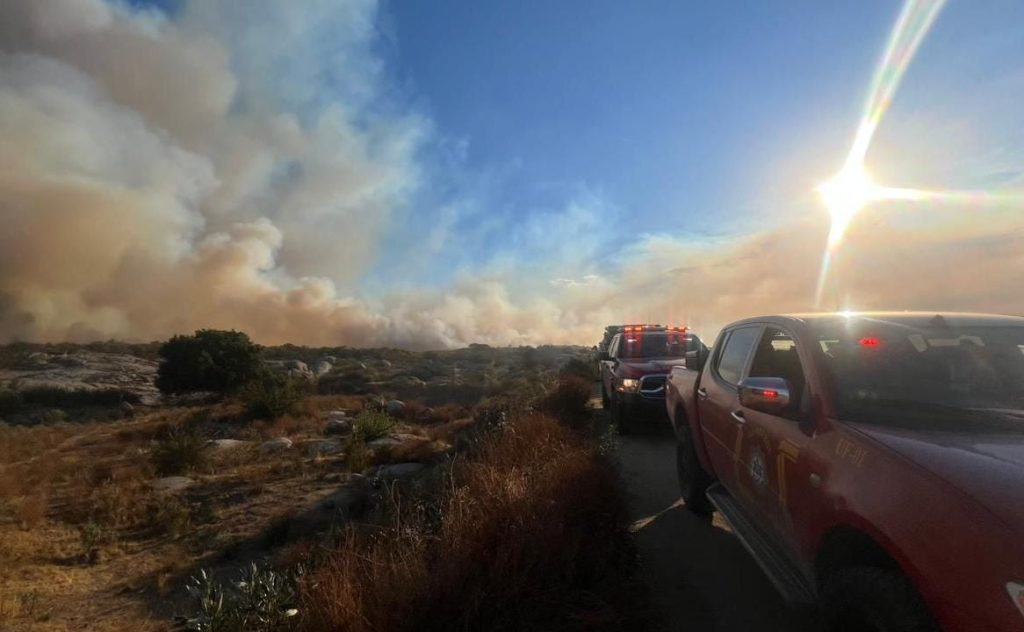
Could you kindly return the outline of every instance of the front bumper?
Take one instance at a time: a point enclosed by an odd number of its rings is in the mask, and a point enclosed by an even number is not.
[[[632,393],[619,393],[618,397],[622,407],[622,413],[632,418],[648,418],[661,420],[667,418],[665,406],[665,375],[648,375],[642,377],[639,391]]]

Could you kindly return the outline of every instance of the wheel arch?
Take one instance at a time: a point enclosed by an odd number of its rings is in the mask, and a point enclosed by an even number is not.
[[[697,425],[693,424],[685,399],[680,398],[676,405],[674,413],[671,418],[676,438],[683,429],[688,432],[701,466],[713,479],[717,479],[704,442],[703,433],[699,432],[699,419]]]
[[[845,524],[833,528],[823,536],[814,559],[815,577],[820,585],[829,575],[840,569],[855,566],[869,566],[903,573],[902,567],[890,553],[873,537],[860,529]]]

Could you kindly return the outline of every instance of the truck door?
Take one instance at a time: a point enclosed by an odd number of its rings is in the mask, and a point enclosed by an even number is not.
[[[602,366],[601,377],[606,394],[610,397],[614,394],[614,369],[619,353],[621,334],[616,334],[613,338],[609,345],[609,360],[602,362]]]
[[[718,345],[704,372],[697,393],[697,401],[700,423],[706,439],[705,444],[714,472],[726,488],[735,495],[739,492],[735,463],[737,440],[742,440],[744,420],[736,414],[740,409],[737,386],[746,368],[752,351],[762,329],[762,325],[746,325],[727,331],[721,336],[722,344]]]
[[[739,461],[743,479],[739,483],[748,490],[753,510],[765,524],[770,524],[781,541],[789,544],[786,550],[795,551],[794,520],[801,520],[802,500],[813,492],[810,461],[814,459],[807,447],[813,436],[811,397],[805,371],[807,350],[799,349],[794,337],[782,327],[767,325],[756,347],[746,376],[783,378],[788,382],[791,404],[779,414],[771,414],[747,408],[741,410],[746,422]]]

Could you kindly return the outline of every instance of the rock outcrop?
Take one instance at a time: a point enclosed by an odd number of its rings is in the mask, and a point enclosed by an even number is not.
[[[109,398],[116,405],[118,400],[146,405],[158,405],[162,397],[155,385],[158,365],[156,361],[125,354],[107,353],[79,350],[72,353],[62,354],[35,352],[13,367],[0,369],[0,386],[22,392],[47,390],[72,396],[82,396],[83,400],[92,396]]]

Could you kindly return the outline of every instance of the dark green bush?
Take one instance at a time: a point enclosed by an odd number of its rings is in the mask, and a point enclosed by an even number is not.
[[[590,413],[587,405],[591,395],[591,382],[575,374],[563,374],[553,389],[539,401],[539,409],[552,415],[564,423],[571,425],[581,424],[589,419]]]
[[[251,341],[245,333],[236,331],[198,330],[191,336],[175,336],[161,346],[159,353],[162,360],[158,371],[157,386],[163,393],[178,393],[192,391],[212,391],[222,393],[234,392],[257,377],[261,369],[260,347]]]
[[[255,418],[273,418],[292,413],[302,396],[301,390],[295,381],[283,375],[268,371],[264,371],[241,390],[240,398],[249,416]]]

